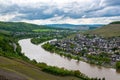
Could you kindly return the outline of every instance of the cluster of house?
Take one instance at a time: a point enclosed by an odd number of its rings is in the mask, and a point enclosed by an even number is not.
[[[91,54],[96,54],[96,55],[101,53],[104,52],[111,55],[111,57],[114,61],[119,60],[120,62],[120,37],[113,38],[107,39],[104,38],[96,35],[88,35],[90,36],[86,35],[82,35],[78,34],[76,36],[68,39],[53,41],[54,42],[50,42],[50,44],[56,46],[56,47],[61,49],[67,52],[69,52],[75,54],[83,53],[85,54],[89,54],[93,55]]]

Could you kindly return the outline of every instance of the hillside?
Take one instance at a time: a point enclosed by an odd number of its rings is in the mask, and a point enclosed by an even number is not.
[[[0,56],[0,80],[74,80],[72,79],[76,80],[80,80],[80,79],[75,77],[69,76],[64,77],[52,75],[47,73],[40,70],[41,69],[37,67],[22,60],[18,59],[10,59],[3,57]]]
[[[18,30],[18,32],[25,31],[31,31],[35,29],[39,29],[46,28],[46,26],[38,25],[32,24],[21,22],[0,22],[0,30],[4,30],[17,32]]]
[[[59,28],[68,29],[81,30],[88,30],[91,29],[89,30],[95,29],[104,25],[100,24],[76,24],[78,25],[72,24],[46,24],[48,25],[44,25],[52,28]]]
[[[120,36],[120,22],[114,22],[112,23],[111,23],[107,25],[102,27],[95,30],[90,31],[86,32],[92,34],[96,34],[106,37],[113,37]]]

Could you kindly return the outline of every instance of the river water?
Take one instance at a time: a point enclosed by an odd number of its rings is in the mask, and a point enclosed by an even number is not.
[[[18,42],[20,45],[22,49],[22,51],[25,55],[26,56],[32,60],[33,59],[34,59],[38,62],[43,62],[47,64],[48,65],[60,67],[60,68],[63,67],[66,69],[73,70],[81,70],[79,71],[90,77],[96,77],[101,78],[105,77],[106,80],[120,80],[120,73],[116,72],[116,70],[112,68],[107,68],[94,65],[89,64],[85,62],[79,61],[79,62],[76,60],[71,59],[71,60],[67,58],[63,57],[60,56],[54,53],[50,53],[50,52],[44,50],[41,46],[41,45],[45,43],[43,43],[39,45],[35,45],[31,43],[30,39],[23,39]]]

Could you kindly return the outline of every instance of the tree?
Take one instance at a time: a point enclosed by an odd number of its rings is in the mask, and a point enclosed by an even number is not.
[[[116,69],[119,70],[120,70],[120,61],[116,62]]]
[[[102,78],[102,80],[105,80],[105,78]]]

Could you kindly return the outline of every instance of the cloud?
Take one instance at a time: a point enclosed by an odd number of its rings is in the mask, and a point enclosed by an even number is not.
[[[57,16],[52,18],[51,18],[43,20],[44,19],[34,20],[27,20],[25,19],[20,22],[25,22],[30,23],[37,24],[41,25],[39,24],[55,24],[53,23],[58,24],[66,24],[64,23],[73,24],[107,24],[114,21],[118,21],[120,18],[120,16],[109,17],[105,17],[91,18],[86,18],[74,19],[69,17],[65,18],[62,16],[57,17],[59,16]]]
[[[118,0],[101,0],[101,3],[105,6],[120,6],[120,1]]]
[[[87,14],[89,18],[90,17],[109,17],[120,16],[120,11],[119,13],[120,8],[116,6],[110,6],[108,7],[103,8],[105,9],[100,9],[96,11],[92,11]]]
[[[120,4],[119,6],[120,2],[117,0],[0,0],[0,16],[2,21],[21,21],[25,20],[29,21],[33,20],[34,21],[43,21],[50,20],[50,21],[47,22],[51,22],[51,20],[56,18],[56,21],[54,22],[63,23],[57,18],[59,17],[63,17],[61,18],[67,21],[65,22],[67,22],[72,19],[73,20],[77,20],[79,21],[80,19],[87,18],[84,20],[88,20],[89,17],[91,19],[96,18],[101,18],[105,17],[108,18],[113,17],[120,16]],[[71,22],[75,22],[77,21],[73,21]],[[91,22],[90,20],[88,21]],[[8,15],[8,19],[7,17]],[[21,14],[23,15],[20,15]]]
[[[14,19],[18,20],[17,17],[24,16],[26,15],[17,13],[12,14],[14,13],[10,13],[8,14],[3,14],[1,15],[0,13],[0,21],[12,21],[13,19],[16,20]]]

